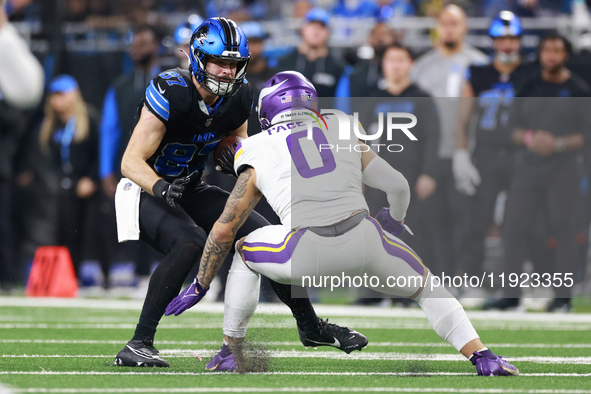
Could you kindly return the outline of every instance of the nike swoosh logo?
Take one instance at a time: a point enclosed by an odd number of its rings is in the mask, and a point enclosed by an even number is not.
[[[519,371],[504,367],[505,366],[501,366],[502,368],[511,374],[515,376],[519,375]]]
[[[306,339],[310,342],[320,345],[326,345],[330,346],[337,347],[337,348],[341,346],[339,340],[333,337],[334,341],[333,343],[324,342],[320,342],[309,339]]]
[[[157,84],[156,84],[160,93],[163,94],[165,93],[165,89],[161,89],[161,87]]]
[[[162,358],[156,355],[152,355],[148,353],[133,348],[128,345],[127,344],[127,348],[133,353],[139,356],[150,359],[158,360],[162,360]]]
[[[218,367],[220,363],[217,364],[213,367],[211,368],[207,368],[207,367],[204,369],[209,370],[214,370]]]

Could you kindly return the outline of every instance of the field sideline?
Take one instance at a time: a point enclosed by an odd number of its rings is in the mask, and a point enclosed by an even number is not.
[[[294,320],[285,306],[273,304],[259,306],[247,337],[255,348],[262,348],[269,361],[269,372],[244,374],[208,373],[203,368],[220,346],[223,304],[201,304],[179,317],[164,317],[156,335],[156,346],[171,364],[169,369],[140,369],[111,366],[114,357],[132,335],[142,303],[138,301],[85,299],[37,299],[0,297],[0,383],[0,393],[199,393],[344,392],[473,393],[591,393],[591,314],[581,313],[571,314],[468,312],[484,343],[497,353],[506,357],[521,370],[521,377],[486,378],[476,376],[474,367],[432,331],[420,309],[383,308],[317,305],[318,315],[362,331],[371,340],[368,349],[348,355],[332,348],[305,349],[299,342]]]

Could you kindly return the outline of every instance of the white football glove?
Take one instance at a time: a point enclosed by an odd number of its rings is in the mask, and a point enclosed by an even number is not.
[[[459,192],[471,196],[476,194],[476,188],[481,182],[480,174],[476,167],[472,164],[469,151],[464,149],[454,150],[452,161],[452,170],[454,175],[456,188]]]

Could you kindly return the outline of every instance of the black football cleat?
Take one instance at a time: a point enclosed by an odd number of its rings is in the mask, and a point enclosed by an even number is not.
[[[153,345],[153,339],[145,339],[143,340],[131,340],[126,345],[118,354],[115,358],[114,365],[130,367],[169,367],[169,363],[159,356],[159,352]]]
[[[555,298],[547,307],[547,312],[561,312],[565,313],[573,311],[572,310],[571,298]]]
[[[519,307],[519,298],[501,298],[499,299],[493,299],[487,300],[482,308],[484,310],[499,310],[504,311],[509,310],[513,310]]]
[[[319,318],[316,328],[311,331],[305,333],[298,328],[299,337],[303,345],[307,347],[331,346],[343,351],[348,354],[355,350],[360,350],[368,345],[368,339],[362,334],[347,327],[342,327]]]

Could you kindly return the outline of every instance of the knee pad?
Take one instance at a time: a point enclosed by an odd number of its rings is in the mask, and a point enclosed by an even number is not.
[[[449,343],[459,351],[469,342],[479,337],[471,323],[461,304],[442,286],[432,286],[431,275],[430,273],[425,287],[418,296],[414,298],[420,305],[434,330],[441,338]]]

